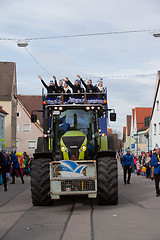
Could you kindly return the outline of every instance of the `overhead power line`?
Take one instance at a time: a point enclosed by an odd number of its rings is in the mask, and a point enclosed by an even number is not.
[[[113,32],[109,32],[93,33],[79,34],[65,35],[55,36],[47,37],[31,38],[26,38],[25,40],[31,41],[29,40],[43,40],[43,39],[45,40],[50,39],[63,38],[67,38],[82,37],[98,36],[106,35],[119,34],[135,33],[145,32],[149,32],[152,30],[133,30],[129,31]]]
[[[126,75],[112,75],[100,76],[103,78],[109,78],[107,79],[112,78],[131,78],[136,77],[137,78],[150,77],[154,77],[158,74],[150,73],[148,74],[140,74]],[[98,76],[93,76],[90,78],[98,78]]]
[[[47,73],[52,76],[52,75],[47,69],[42,66],[39,62],[30,52],[26,47],[25,49],[28,53],[40,67]]]
[[[64,35],[56,36],[44,37],[40,37],[24,38],[20,38],[27,41],[38,40],[45,40],[61,38],[66,38],[83,37],[98,36],[107,35],[122,34],[139,33],[147,32],[150,33],[156,32],[159,30],[157,29],[142,29],[138,30],[134,30],[118,31],[104,32],[96,33],[92,33],[78,34]],[[17,41],[21,39],[11,38],[0,38],[0,40],[9,41]]]

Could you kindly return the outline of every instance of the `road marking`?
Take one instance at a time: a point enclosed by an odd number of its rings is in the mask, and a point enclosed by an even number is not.
[[[87,205],[85,206],[81,203],[76,203],[75,206],[74,210],[67,227],[63,237],[63,240],[69,240],[74,239],[78,240],[87,239],[91,239],[91,229],[90,218],[91,210],[90,208],[89,210]]]
[[[2,238],[9,230],[21,217],[26,211],[32,207],[31,199],[30,194],[30,189],[28,188],[22,193],[17,196],[5,205],[0,208],[0,239],[2,239]]]

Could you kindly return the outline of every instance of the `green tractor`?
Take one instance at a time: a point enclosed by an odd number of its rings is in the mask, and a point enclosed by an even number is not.
[[[57,103],[51,99],[45,98],[43,104],[43,110],[35,110],[43,113],[44,132],[43,137],[38,139],[37,148],[34,154],[34,158],[31,165],[31,187],[32,201],[35,206],[52,204],[51,203],[53,199],[59,199],[63,196],[70,195],[86,195],[90,198],[97,198],[99,204],[107,205],[114,205],[118,203],[118,178],[116,154],[114,147],[113,137],[107,136],[107,130],[108,112],[110,112],[110,121],[116,121],[116,114],[114,109],[108,109],[105,93],[105,100],[94,103],[87,102],[87,97],[84,93],[84,101],[80,103],[67,103],[63,102],[63,93],[60,101]],[[37,118],[36,114],[31,114],[31,122],[36,122]]]

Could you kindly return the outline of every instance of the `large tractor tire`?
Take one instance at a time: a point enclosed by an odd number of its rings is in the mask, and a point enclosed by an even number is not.
[[[49,205],[51,204],[50,189],[50,180],[49,169],[49,165],[50,159],[44,159],[38,158],[40,159],[33,159],[31,166],[31,192],[32,202],[34,206],[40,206]]]
[[[117,164],[117,160],[113,158],[109,157],[99,157],[97,160],[97,178],[98,202],[101,205],[116,205],[118,202],[118,177]]]

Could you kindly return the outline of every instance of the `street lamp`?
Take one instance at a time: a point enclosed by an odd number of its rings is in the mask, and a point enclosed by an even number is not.
[[[156,37],[154,38],[159,37],[160,37],[160,30],[158,29],[153,32],[151,33],[153,33],[153,37]]]
[[[160,37],[160,33],[154,33],[153,36],[156,37]]]
[[[17,43],[18,47],[27,47],[28,46],[28,42],[25,40],[19,40]]]

